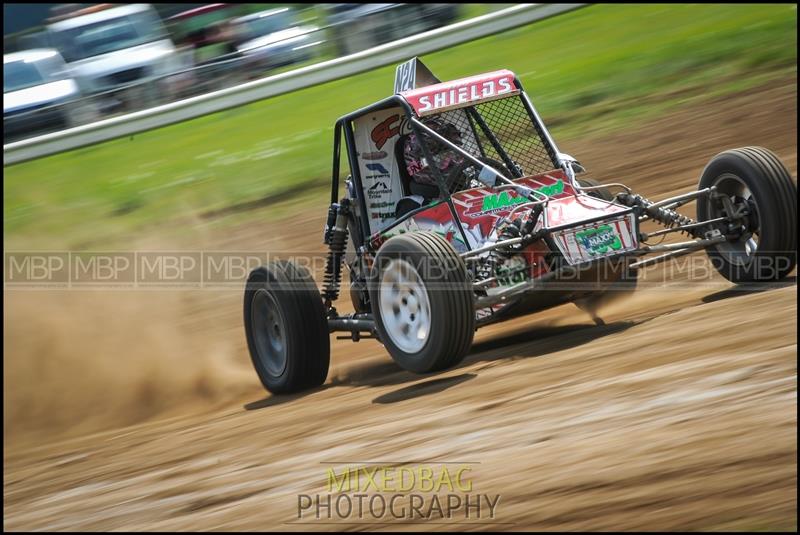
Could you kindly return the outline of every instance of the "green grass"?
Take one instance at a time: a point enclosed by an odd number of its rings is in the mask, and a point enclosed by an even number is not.
[[[394,65],[381,69],[137,135],[4,168],[4,234],[8,248],[120,246],[136,235],[191,232],[194,217],[199,213],[258,198],[290,188],[300,192],[330,179],[332,127],[337,117],[391,94]],[[630,125],[678,105],[690,95],[701,98],[742,89],[778,77],[796,76],[796,5],[597,5],[426,56],[423,61],[443,80],[503,68],[515,70],[556,139],[591,134]],[[308,194],[322,197],[319,188]]]

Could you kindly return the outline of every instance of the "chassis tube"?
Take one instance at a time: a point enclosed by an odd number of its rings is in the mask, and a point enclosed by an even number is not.
[[[532,194],[544,197],[545,198],[537,201],[530,201],[533,203],[544,203],[549,201],[549,197],[543,195],[530,188],[516,183],[502,174],[491,166],[479,160],[462,148],[454,144],[415,118],[411,118],[412,127],[420,128],[433,137],[443,143],[450,148],[455,150],[475,165],[481,168],[487,167],[493,170],[497,178],[506,185],[516,188],[521,188],[516,190],[518,193],[522,194],[520,190],[529,190]],[[424,143],[422,146],[427,155],[429,151]],[[441,174],[436,167],[434,168],[440,178]],[[449,193],[446,198],[451,202]]]
[[[689,248],[694,249],[699,249],[704,247],[710,245],[727,241],[725,236],[721,235],[717,237],[707,239],[686,241],[677,243],[651,246],[646,246],[641,249],[645,254],[654,252],[671,251],[681,250]]]
[[[538,134],[546,141],[546,149],[551,160],[557,168],[562,166],[563,162],[559,156],[560,153],[555,142],[529,98],[523,87],[519,78],[515,76],[514,82],[516,86],[520,91],[520,97],[522,102],[534,124]]]
[[[364,196],[362,179],[359,166],[355,154],[355,143],[352,128],[352,123],[348,120],[343,122],[342,126],[344,131],[344,136],[347,147],[347,156],[351,172],[351,176],[354,181],[357,200],[361,216],[358,221],[361,228],[362,236],[368,237],[370,234],[369,222],[366,218],[366,214],[368,214],[366,200]]]
[[[434,172],[441,195],[447,205],[452,218],[458,229],[462,239],[467,248],[470,249],[470,244],[456,209],[452,200],[452,195],[447,188],[444,176],[438,166],[434,164],[435,160],[429,148],[425,142],[419,142],[426,159],[430,162]],[[425,138],[422,135],[422,129],[426,130],[442,140],[448,145],[455,147],[453,144],[448,142],[442,137],[419,121],[411,117],[410,122],[411,128],[421,141]]]
[[[521,175],[517,177],[517,171],[513,161],[501,145],[494,133],[488,126],[482,116],[473,107],[466,108],[468,117],[472,117],[478,124],[485,136],[486,135],[495,151],[498,153],[510,172],[514,174],[516,178],[521,178]],[[481,147],[484,157],[486,157],[485,151]],[[477,142],[479,136],[475,135],[476,140]]]
[[[343,331],[348,332],[375,332],[375,322],[373,319],[365,318],[341,317],[328,319],[328,324],[329,332]]]
[[[476,249],[471,250],[461,254],[462,258],[468,258],[474,256],[479,255],[485,252],[490,251],[502,247],[514,245],[524,242],[525,237],[517,237],[490,244]]]
[[[650,233],[646,233],[646,239],[650,239],[650,238],[663,235],[674,232],[681,232],[716,223],[726,221],[728,217],[721,217],[685,225],[667,228]]]
[[[334,128],[334,141],[333,154],[332,177],[332,181],[331,204],[336,203],[338,199],[339,180],[340,170],[341,130],[342,127],[340,122],[337,122]]]
[[[636,270],[660,263],[672,258],[676,258],[690,254],[701,248],[698,247],[693,247],[669,252],[658,256],[645,259],[638,262],[632,263],[628,268]]]
[[[708,195],[716,191],[716,187],[710,187],[672,197],[650,204],[647,208],[658,208],[670,206],[674,204],[680,205],[700,197]]]
[[[702,240],[695,242],[685,242],[692,244],[679,249],[657,249],[669,251],[664,254],[658,256],[652,257],[633,263],[628,267],[631,269],[638,269],[657,264],[669,259],[686,255],[696,251],[714,243],[720,243],[727,240],[722,237],[706,240]],[[649,252],[655,252],[652,248]],[[662,247],[669,247],[667,246],[659,246]]]
[[[476,310],[488,307],[497,304],[505,302],[510,298],[523,294],[535,288],[540,284],[556,278],[558,276],[591,268],[596,262],[614,260],[629,257],[645,255],[646,251],[638,251],[629,251],[619,254],[609,256],[602,259],[562,267],[549,272],[537,278],[521,282],[506,289],[494,295],[481,297],[475,300],[475,308]]]
[[[642,256],[654,252],[667,251],[667,254],[654,257],[630,264],[629,268],[636,269],[655,264],[673,257],[684,255],[714,244],[726,241],[724,235],[709,239],[690,241],[672,244],[647,247],[634,251],[628,251],[621,254],[609,256],[605,258],[568,266],[549,272],[540,277],[521,282],[494,295],[478,298],[475,303],[476,310],[507,301],[509,298],[517,296],[535,288],[539,284],[555,278],[560,275],[590,267],[594,263],[600,261],[607,261],[625,257]]]

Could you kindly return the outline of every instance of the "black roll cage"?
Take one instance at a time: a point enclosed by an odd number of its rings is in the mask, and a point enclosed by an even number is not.
[[[396,94],[340,117],[335,123],[332,174],[331,205],[339,201],[339,188],[342,133],[344,133],[344,141],[357,203],[361,217],[355,218],[360,232],[360,236],[352,236],[356,248],[361,247],[371,236],[368,219],[363,216],[368,213],[366,200],[364,196],[360,168],[358,164],[352,122],[366,114],[393,107],[400,107],[404,112],[413,132],[421,139],[423,132],[434,135],[457,151],[464,153],[460,148],[438,135],[420,121],[413,109],[401,95]],[[514,84],[519,91],[518,95],[555,168],[563,167],[564,163],[553,139],[524,90],[519,79],[515,75]],[[516,167],[480,114],[473,106],[465,107],[471,128],[475,129],[475,122],[501,157],[507,168],[518,178]],[[442,198],[446,202],[455,221],[459,219],[451,198],[439,169],[433,166]],[[433,161],[429,148],[424,142],[422,146],[426,159]],[[467,238],[462,227],[458,225],[465,243],[469,247]],[[480,143],[479,136],[475,136],[482,154],[484,150]],[[476,160],[473,156],[466,154],[472,160]],[[416,210],[407,215],[412,215]]]

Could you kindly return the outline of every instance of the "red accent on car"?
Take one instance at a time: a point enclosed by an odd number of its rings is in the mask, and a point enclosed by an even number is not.
[[[400,125],[399,120],[400,116],[396,114],[391,116],[384,121],[378,124],[371,132],[371,139],[375,144],[377,149],[381,149],[388,140],[399,133]],[[397,126],[393,126],[396,122]]]

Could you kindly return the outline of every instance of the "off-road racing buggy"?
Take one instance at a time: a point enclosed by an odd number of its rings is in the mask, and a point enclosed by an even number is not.
[[[340,118],[335,124],[331,200],[323,238],[329,249],[321,293],[307,268],[280,260],[251,271],[244,296],[245,331],[252,361],[264,386],[273,393],[289,393],[323,384],[329,368],[329,332],[346,332],[353,342],[365,337],[378,338],[401,368],[422,374],[454,366],[467,354],[478,327],[566,302],[586,302],[621,286],[635,284],[637,269],[705,248],[718,271],[733,283],[780,280],[796,265],[796,184],[774,153],[759,147],[738,148],[717,154],[703,170],[697,190],[653,203],[621,183],[600,184],[575,177],[584,170],[574,158],[560,152],[514,73],[502,70],[442,83],[416,58],[397,67],[394,95]],[[341,315],[333,305],[339,296],[343,265],[347,265],[354,313]],[[344,145],[351,173],[344,182],[345,195],[340,199],[340,154]],[[675,209],[696,200],[696,219],[680,214]],[[659,230],[645,233],[639,226],[645,221],[659,223]]]

